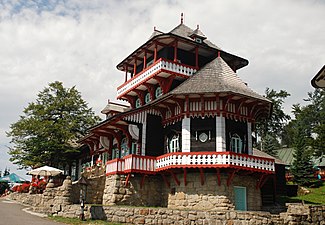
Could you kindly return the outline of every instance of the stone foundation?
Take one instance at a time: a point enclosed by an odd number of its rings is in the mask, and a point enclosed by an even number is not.
[[[174,181],[172,177],[169,177],[169,179],[171,186],[168,196],[168,208],[173,209],[186,209],[205,210],[209,209],[220,210],[229,210],[234,209],[234,186],[241,186],[246,187],[247,201],[247,209],[249,210],[256,211],[261,210],[261,194],[259,189],[256,189],[257,178],[250,176],[235,176],[228,188],[227,183],[228,175],[224,174],[220,174],[221,182],[220,186],[218,185],[216,173],[204,173],[204,185],[201,184],[201,178],[199,173],[188,173],[186,177],[187,182],[186,187],[181,181],[179,187]],[[178,180],[183,181],[183,175],[176,175]]]
[[[103,205],[119,205],[142,206],[166,206],[165,201],[165,192],[162,186],[165,185],[160,181],[158,176],[154,176],[146,175],[143,182],[143,176],[136,174],[130,178],[127,186],[125,186],[126,180],[126,176],[120,175],[115,175],[107,176],[105,186],[103,198]],[[141,182],[143,185],[141,188]]]
[[[260,190],[256,188],[257,178],[252,176],[235,176],[229,185],[227,185],[228,174],[221,174],[221,182],[220,186],[218,185],[216,173],[204,173],[204,185],[201,184],[201,178],[199,172],[187,173],[185,186],[184,181],[183,174],[175,175],[180,184],[178,186],[174,178],[170,175],[165,175],[166,179],[170,185],[169,188],[160,175],[146,175],[144,181],[141,175],[135,174],[129,178],[128,186],[125,186],[126,180],[126,176],[122,175],[115,175],[107,176],[104,190],[103,205],[119,205],[142,206],[154,206],[167,207],[171,209],[202,210],[212,209],[217,210],[232,210],[235,208],[234,203],[234,186],[239,186],[246,187],[247,201],[247,209],[255,211],[261,210],[262,203]]]

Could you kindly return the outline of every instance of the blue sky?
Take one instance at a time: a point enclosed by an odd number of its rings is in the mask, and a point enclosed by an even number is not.
[[[254,90],[262,94],[267,87],[279,90],[284,89],[291,93],[285,104],[285,110],[289,113],[292,104],[302,102],[308,91],[313,91],[309,81],[325,63],[325,31],[325,3],[321,0],[275,0],[271,1],[251,0],[223,0],[178,1],[118,0],[114,1],[100,0],[74,0],[38,1],[0,0],[0,106],[0,170],[4,170],[6,166],[15,172],[15,167],[8,162],[7,147],[10,141],[5,134],[11,124],[17,121],[23,110],[28,104],[36,99],[37,93],[51,82],[58,80],[63,82],[66,87],[76,86],[84,98],[98,115],[108,99],[116,100],[116,87],[123,82],[124,74],[115,68],[118,63],[147,40],[155,26],[160,30],[168,32],[180,23],[180,13],[185,13],[185,25],[194,28],[198,24],[205,35],[214,43],[227,51],[245,58],[250,62],[248,66],[238,71],[238,75]],[[25,172],[17,172],[21,175]]]

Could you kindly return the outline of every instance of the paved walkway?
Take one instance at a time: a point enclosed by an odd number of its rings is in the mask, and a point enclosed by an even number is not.
[[[54,222],[44,217],[44,215],[30,212],[28,211],[27,207],[21,205],[13,201],[9,200],[5,198],[0,198],[0,225],[63,225],[65,224],[61,223]]]

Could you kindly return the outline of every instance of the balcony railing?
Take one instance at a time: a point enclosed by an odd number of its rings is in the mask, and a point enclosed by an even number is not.
[[[144,173],[155,173],[156,165],[156,157],[145,156],[133,155],[129,155],[123,158],[125,162],[124,165],[124,172],[127,173],[137,172]]]
[[[274,159],[260,157],[249,155],[230,152],[180,152],[178,153],[171,153],[156,157],[148,156],[129,155],[121,159],[115,159],[107,162],[106,171],[107,175],[113,174],[130,173],[146,173],[153,174],[157,172],[174,168],[235,168],[267,173],[274,173],[275,169],[275,164]]]
[[[228,167],[237,168],[244,168],[252,170],[261,171],[265,171],[274,172],[274,160],[266,158],[258,157],[250,155],[233,153],[234,152],[192,152],[188,153],[171,153],[157,157],[157,162],[156,171],[166,170],[172,168],[210,168],[224,168]]]
[[[115,174],[120,174],[124,173],[124,171],[125,165],[124,167],[125,162],[124,159],[115,159],[108,161],[106,164],[106,175]]]
[[[155,75],[159,73],[164,71],[165,72],[174,74],[182,76],[189,76],[193,75],[196,71],[194,67],[176,62],[171,61],[161,58],[160,59],[156,61],[156,62],[145,69],[123,84],[117,88],[117,94],[118,98],[120,97],[132,89],[133,87],[138,86],[146,81],[150,79]]]

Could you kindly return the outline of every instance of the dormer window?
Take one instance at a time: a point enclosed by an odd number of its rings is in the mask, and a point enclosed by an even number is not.
[[[201,44],[202,43],[202,39],[197,37],[195,39],[196,42]]]

